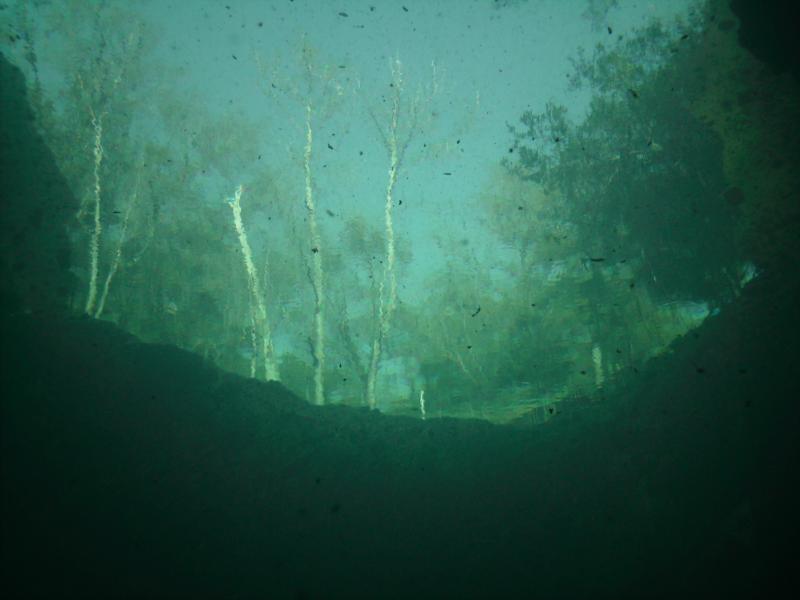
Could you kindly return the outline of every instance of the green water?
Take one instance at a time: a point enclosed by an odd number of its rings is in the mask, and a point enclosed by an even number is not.
[[[523,598],[759,597],[797,582],[798,348],[798,80],[779,31],[787,13],[754,12],[746,2],[697,2],[653,21],[631,2],[540,4],[520,2],[354,4],[307,23],[299,55],[287,41],[284,61],[259,62],[268,45],[254,36],[251,54],[241,51],[235,31],[281,36],[319,6],[275,7],[272,21],[254,4],[174,6],[192,16],[229,63],[222,79],[186,104],[187,78],[220,73],[199,57],[176,72],[163,52],[192,40],[151,24],[168,5],[81,4],[10,3],[0,20],[5,33],[0,78],[0,184],[3,188],[0,289],[3,594],[8,597]],[[444,80],[410,79],[426,45],[506,31],[525,59],[527,32],[541,9],[581,40],[568,72],[573,93],[513,108],[524,94],[518,62],[508,62],[513,91],[504,96],[502,69],[483,69],[498,47],[464,47],[489,100],[506,99],[481,117],[453,59],[453,86],[437,97]],[[369,72],[370,43],[357,36],[374,31],[400,36],[407,53]],[[240,64],[248,61],[272,74],[266,96],[250,96]],[[212,108],[217,93],[238,88],[236,109]],[[350,41],[352,51],[327,64],[325,54]],[[507,108],[514,122],[497,129],[491,119]],[[440,32],[417,41],[415,28]]]

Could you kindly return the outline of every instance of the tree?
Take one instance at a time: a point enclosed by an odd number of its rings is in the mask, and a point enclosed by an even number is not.
[[[314,305],[312,331],[312,355],[314,366],[314,403],[320,405],[325,404],[325,385],[324,381],[326,356],[325,345],[326,315],[326,301],[324,260],[325,250],[318,220],[318,201],[316,197],[313,172],[314,140],[314,128],[322,121],[330,117],[344,95],[344,89],[338,80],[335,71],[328,65],[319,64],[312,48],[304,37],[300,54],[302,72],[301,83],[281,86],[289,96],[303,107],[304,119],[304,142],[302,155],[304,200],[308,230],[307,252],[311,272],[310,281],[314,295]],[[274,78],[263,61],[257,60],[262,73],[263,88],[270,97],[274,88],[266,83]]]
[[[425,111],[437,94],[438,86],[435,63],[432,63],[433,73],[430,85],[413,91],[408,89],[402,62],[396,57],[390,64],[391,76],[388,97],[388,107],[383,118],[371,109],[370,115],[380,135],[388,156],[388,169],[384,200],[384,220],[385,252],[382,271],[377,290],[377,322],[371,348],[367,380],[366,396],[368,405],[373,409],[376,405],[376,385],[379,365],[382,357],[385,340],[389,333],[393,315],[397,306],[396,247],[393,212],[395,204],[395,191],[400,170],[406,157],[406,153],[412,140],[424,125],[427,118]]]
[[[524,112],[520,128],[512,128],[518,151],[516,160],[505,163],[518,176],[540,183],[546,190],[560,193],[565,199],[566,218],[577,226],[587,259],[640,261],[637,277],[657,288],[662,297],[688,296],[698,298],[717,298],[730,284],[724,272],[733,268],[739,257],[729,235],[732,216],[721,195],[725,187],[721,161],[721,142],[711,129],[693,114],[691,102],[703,88],[681,58],[695,41],[687,32],[700,28],[697,23],[669,28],[657,22],[610,49],[600,45],[591,59],[582,54],[575,62],[574,86],[588,85],[594,94],[586,117],[579,125],[568,121],[566,107],[549,104],[542,113]]]

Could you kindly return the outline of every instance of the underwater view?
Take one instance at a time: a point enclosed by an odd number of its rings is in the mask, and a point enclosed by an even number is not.
[[[603,598],[759,596],[798,581],[800,295],[800,74],[796,6],[740,0],[0,0],[0,216],[0,314],[2,349],[2,584],[6,597],[381,598]]]

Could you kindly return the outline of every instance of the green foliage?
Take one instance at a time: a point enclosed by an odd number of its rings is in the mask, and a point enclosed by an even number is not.
[[[564,218],[576,225],[588,256],[609,259],[643,257],[641,276],[658,284],[664,297],[685,295],[710,298],[719,296],[728,283],[723,271],[732,269],[738,258],[729,233],[732,217],[721,196],[724,185],[721,144],[714,132],[692,114],[690,103],[703,86],[672,51],[681,42],[684,53],[693,42],[691,38],[681,40],[663,26],[655,24],[612,48],[598,47],[592,60],[582,57],[576,63],[575,85],[589,85],[594,95],[586,118],[579,124],[568,121],[565,107],[549,104],[539,115],[528,111],[521,118],[521,127],[513,129],[518,150],[516,162],[506,164],[515,173],[565,197]]]
[[[414,306],[401,294],[384,342],[381,405],[395,412],[418,414],[418,394],[424,389],[430,413],[506,418],[520,410],[540,409],[570,394],[592,395],[606,378],[662,349],[681,327],[662,304],[673,297],[712,298],[719,294],[722,270],[735,259],[719,194],[723,186],[718,139],[692,114],[688,104],[700,84],[673,55],[678,42],[672,29],[657,24],[616,45],[576,59],[573,86],[588,86],[594,94],[585,120],[573,122],[565,107],[550,102],[541,113],[526,112],[513,132],[517,159],[496,170],[479,198],[489,231],[479,232],[493,249],[482,257],[461,232],[439,235],[447,259],[426,283],[424,301]],[[309,184],[319,197],[320,234],[325,258],[324,286],[313,280],[302,168],[289,171],[269,162],[269,126],[237,114],[213,114],[165,89],[147,92],[169,75],[149,67],[147,35],[118,4],[73,2],[53,10],[68,49],[53,62],[65,78],[58,98],[41,96],[39,124],[83,206],[71,226],[77,262],[73,268],[85,283],[93,215],[96,124],[102,116],[101,215],[101,280],[113,273],[104,315],[147,340],[178,344],[247,377],[261,349],[253,344],[254,325],[248,281],[227,198],[243,184],[242,215],[266,301],[285,385],[309,400],[316,361],[310,333],[317,303],[314,291],[325,289],[325,393],[332,402],[363,403],[377,330],[387,241],[382,219],[336,219],[333,168]],[[367,111],[377,125],[373,133],[400,157],[419,131],[429,131],[439,112],[432,107],[440,86],[435,69],[429,86],[410,89],[398,59],[393,64],[391,95]],[[295,81],[262,67],[270,102],[278,95],[296,102],[297,124],[311,102],[313,129],[339,106],[345,90],[336,69],[321,67],[306,43],[300,58],[304,76]],[[398,268],[413,261],[399,218],[396,251]],[[35,44],[24,52],[32,72],[39,68]],[[614,2],[593,2],[593,19],[609,10]],[[410,171],[414,161],[399,162]]]

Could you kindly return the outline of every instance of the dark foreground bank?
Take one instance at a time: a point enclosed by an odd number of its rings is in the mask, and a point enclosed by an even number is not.
[[[545,426],[499,427],[476,421],[396,419],[357,409],[309,406],[280,387],[226,375],[192,355],[170,347],[146,345],[104,322],[18,315],[2,322],[2,544],[5,590],[26,594],[101,596],[190,595],[194,596],[351,597],[668,596],[729,593],[758,595],[793,578],[798,527],[797,459],[798,397],[795,288],[771,284],[768,276],[750,286],[743,298],[675,346],[674,352],[632,375],[602,402],[569,405]]]

